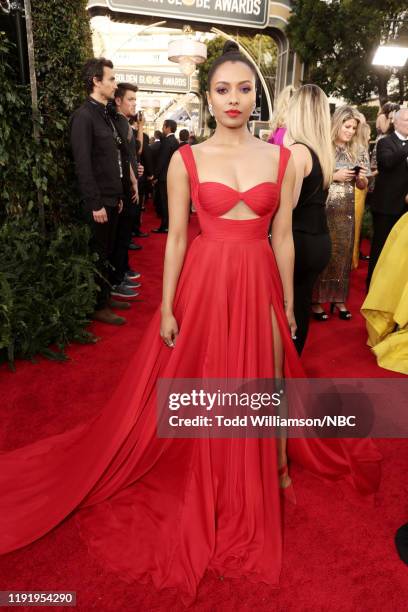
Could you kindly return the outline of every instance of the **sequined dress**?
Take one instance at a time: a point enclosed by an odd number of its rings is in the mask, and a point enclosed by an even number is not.
[[[328,198],[326,204],[327,221],[332,243],[332,254],[328,265],[319,277],[314,288],[313,299],[314,303],[336,302],[341,303],[347,300],[349,289],[349,283],[354,243],[355,223],[355,180],[345,182],[331,182]],[[366,152],[362,146],[355,162],[345,148],[336,147],[335,156],[335,171],[345,168],[352,168],[357,165],[364,167],[369,171],[369,160]]]

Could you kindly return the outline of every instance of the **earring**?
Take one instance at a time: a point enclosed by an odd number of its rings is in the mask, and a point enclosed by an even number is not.
[[[210,103],[208,106],[210,114],[213,117],[214,116],[212,104]]]

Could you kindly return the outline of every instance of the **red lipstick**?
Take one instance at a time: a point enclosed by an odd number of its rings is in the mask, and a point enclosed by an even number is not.
[[[241,111],[237,110],[231,110],[233,109],[226,111],[226,114],[229,116],[234,118],[240,115],[241,115]]]

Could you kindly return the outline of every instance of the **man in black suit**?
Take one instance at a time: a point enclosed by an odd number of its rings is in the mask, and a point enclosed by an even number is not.
[[[139,199],[138,214],[135,220],[133,231],[133,235],[138,238],[145,238],[149,236],[149,234],[141,230],[141,212],[145,207],[146,192],[147,192],[149,183],[152,179],[153,175],[153,170],[152,155],[149,143],[149,136],[143,131],[144,121],[143,113],[139,112],[133,119],[132,127],[133,127],[137,145],[137,158],[143,168],[143,174],[138,176]]]
[[[121,140],[115,125],[108,111],[108,102],[113,100],[116,88],[115,76],[112,62],[104,58],[95,58],[86,62],[83,71],[83,77],[88,96],[84,103],[75,111],[70,120],[70,139],[79,187],[84,206],[84,213],[91,229],[91,247],[98,255],[96,280],[100,289],[92,319],[108,324],[121,325],[127,321],[111,311],[110,286],[113,280],[109,263],[115,246],[119,216],[123,208],[123,170],[121,152]]]
[[[138,186],[137,182],[138,170],[135,149],[134,134],[129,122],[135,111],[137,88],[134,84],[124,82],[118,83],[115,93],[115,104],[112,108],[112,117],[121,140],[122,180],[124,197],[123,202],[123,211],[118,223],[116,240],[111,259],[111,263],[114,269],[113,274],[113,285],[111,295],[132,300],[139,294],[132,291],[140,285],[135,278],[130,278],[128,271],[129,267],[128,250],[132,232],[132,225],[137,214],[138,192]]]
[[[154,133],[154,142],[151,144],[149,146],[151,153],[152,159],[153,175],[157,177],[157,170],[160,152],[161,147],[164,137],[161,131],[157,130]],[[159,186],[156,180],[152,182],[153,190],[153,201],[156,213],[160,217],[161,206],[160,205],[160,199]]]
[[[161,145],[164,138],[163,133],[159,130],[155,130],[154,135],[154,142],[149,145],[151,153],[153,169],[153,173],[157,176],[157,170]]]
[[[368,290],[373,272],[387,238],[392,228],[399,219],[408,209],[406,202],[408,191],[408,108],[402,108],[395,114],[394,121],[395,132],[377,142],[377,158],[379,174],[376,178],[375,187],[372,196],[371,208],[373,219],[373,235],[367,279],[367,288]]]
[[[161,222],[160,227],[153,230],[152,231],[156,233],[167,233],[168,229],[168,210],[167,187],[167,173],[171,158],[174,153],[179,147],[179,143],[175,136],[177,125],[175,121],[169,119],[164,121],[163,126],[163,133],[164,137],[161,145],[155,177],[158,182],[160,198],[160,212]]]

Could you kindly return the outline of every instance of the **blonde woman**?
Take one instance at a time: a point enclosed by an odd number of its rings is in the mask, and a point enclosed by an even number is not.
[[[327,223],[325,206],[332,177],[334,161],[332,148],[329,103],[323,91],[317,85],[303,85],[291,98],[287,114],[288,138],[292,143],[290,147],[296,168],[296,179],[294,191],[293,231],[295,251],[294,288],[294,309],[297,329],[295,345],[300,355],[303,349],[308,331],[313,288],[318,276],[329,263],[331,251],[331,242]]]
[[[369,258],[360,254],[360,238],[363,215],[364,215],[365,204],[367,193],[367,188],[360,190],[356,184],[355,191],[355,229],[354,244],[352,262],[352,269],[358,268],[360,258],[367,259]],[[370,125],[367,122],[364,115],[360,112],[360,131],[359,129],[360,143],[361,147],[364,148],[367,154],[367,158],[369,159],[369,146],[371,131]]]
[[[271,135],[268,141],[269,143],[281,146],[288,146],[287,130],[286,125],[286,117],[290,100],[296,90],[293,86],[286,86],[280,93],[277,99],[271,123]]]
[[[367,152],[360,144],[360,120],[359,113],[351,107],[343,106],[336,109],[332,119],[332,128],[331,133],[335,159],[335,170],[329,192],[326,208],[328,225],[332,242],[332,255],[328,265],[321,275],[316,285],[313,298],[314,306],[313,310],[318,314],[324,312],[320,304],[331,302],[331,313],[337,310],[341,319],[349,320],[352,316],[345,303],[348,297],[354,238],[355,213],[354,206],[354,188],[365,189],[367,185],[367,174],[369,170],[369,163]]]

